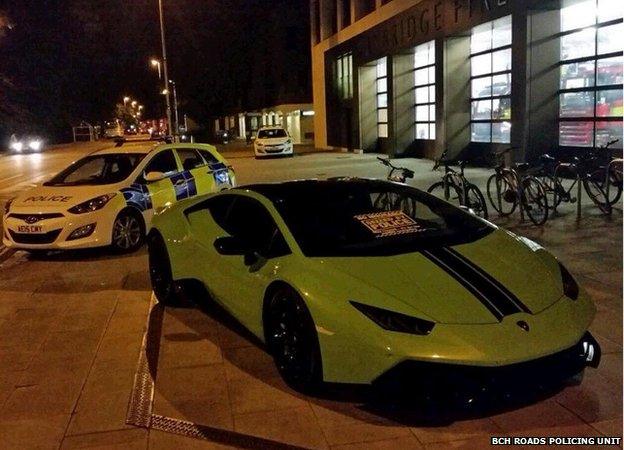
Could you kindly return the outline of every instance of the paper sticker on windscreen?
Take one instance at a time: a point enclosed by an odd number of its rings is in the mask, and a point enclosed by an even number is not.
[[[387,211],[376,213],[364,214],[353,217],[369,230],[377,237],[384,237],[405,234],[417,233],[424,230],[421,226],[405,213],[397,210],[398,211]]]

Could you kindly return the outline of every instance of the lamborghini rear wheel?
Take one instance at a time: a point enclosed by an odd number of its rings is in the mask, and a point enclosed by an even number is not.
[[[319,387],[322,379],[322,365],[317,332],[312,318],[305,304],[298,294],[292,288],[282,287],[273,293],[268,302],[265,314],[265,326],[267,343],[269,350],[282,377],[291,387],[302,392],[312,392]]]

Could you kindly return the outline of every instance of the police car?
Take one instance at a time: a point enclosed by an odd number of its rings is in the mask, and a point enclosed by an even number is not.
[[[210,144],[183,144],[161,145],[154,148],[120,147],[98,151],[75,162],[50,180],[13,199],[6,204],[3,219],[3,242],[6,247],[30,250],[75,249],[110,245],[118,251],[129,252],[141,247],[154,214],[177,201],[235,186],[235,174],[228,162]]]

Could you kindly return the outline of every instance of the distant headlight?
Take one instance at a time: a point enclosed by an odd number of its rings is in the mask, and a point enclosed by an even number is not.
[[[412,334],[419,335],[428,335],[436,325],[432,322],[403,314],[367,305],[353,301],[349,301],[353,306],[375,323],[385,330]]]
[[[29,140],[28,147],[32,150],[37,151],[41,150],[43,144],[41,140],[31,140],[30,142]]]
[[[15,198],[11,198],[13,199],[9,199],[5,204],[4,209],[5,214],[7,214],[9,213],[12,202],[16,199]]]
[[[117,194],[113,193],[103,195],[89,200],[79,204],[67,210],[71,213],[76,214],[81,214],[95,211],[101,209]]]
[[[21,152],[23,149],[23,143],[18,141],[19,142],[14,142],[10,144],[10,149],[14,151]]]
[[[563,264],[559,263],[561,274],[564,294],[571,299],[574,300],[578,299],[579,293],[579,287],[577,283],[573,277],[565,267]]]

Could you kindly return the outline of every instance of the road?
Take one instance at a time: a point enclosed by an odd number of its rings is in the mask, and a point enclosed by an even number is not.
[[[500,223],[545,245],[569,267],[597,302],[598,313],[591,329],[604,347],[602,367],[588,374],[585,384],[565,390],[550,399],[513,411],[432,428],[391,414],[365,412],[357,402],[303,398],[283,385],[266,354],[225,320],[214,320],[196,309],[166,310],[162,324],[162,359],[158,364],[154,403],[156,413],[212,426],[212,437],[223,444],[252,447],[281,443],[320,448],[343,444],[365,447],[361,442],[378,440],[389,448],[419,448],[433,442],[465,441],[468,449],[481,446],[489,435],[527,434],[621,435],[622,368],[622,204],[610,220],[602,217],[588,204],[581,223],[575,223],[573,205],[542,229],[520,224],[515,217]],[[117,256],[102,250],[55,254],[36,258],[23,252],[5,253],[0,263],[0,434],[3,448],[81,448],[95,445],[110,448],[202,448],[202,443],[158,430],[132,427],[125,422],[151,299],[145,248],[133,255]],[[371,154],[307,153],[290,158],[256,161],[248,150],[229,146],[221,150],[235,168],[239,184],[315,177],[348,176],[385,177],[386,169]],[[0,155],[0,199],[7,199],[35,183],[45,180],[79,157],[110,144],[96,143],[53,147],[40,155]],[[441,175],[431,171],[431,161],[407,159],[400,162],[417,172],[412,184],[425,189]],[[489,171],[469,168],[466,175],[482,186]],[[131,142],[126,145],[154,145],[142,142]]]

